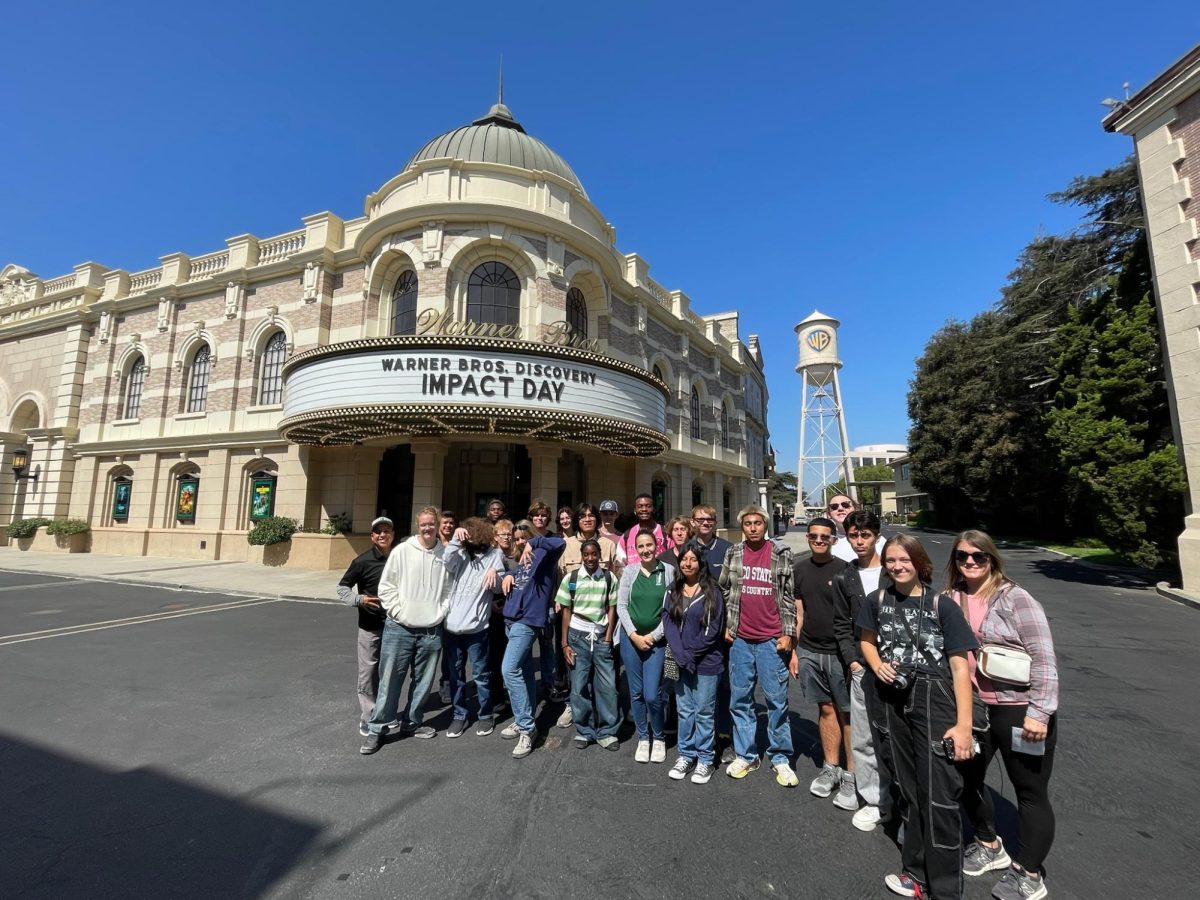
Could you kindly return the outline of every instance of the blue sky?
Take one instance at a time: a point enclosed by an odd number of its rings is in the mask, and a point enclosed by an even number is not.
[[[617,232],[619,249],[643,255],[660,284],[687,292],[699,313],[740,309],[743,339],[759,333],[767,361],[772,433],[781,468],[795,469],[799,405],[794,325],[816,308],[840,319],[845,401],[851,444],[905,441],[907,384],[926,339],[949,317],[967,318],[994,302],[1020,249],[1037,232],[1069,229],[1077,215],[1043,199],[1073,178],[1116,164],[1132,149],[1129,139],[1102,132],[1100,99],[1138,88],[1191,47],[1195,4],[1165,0],[1151,6],[1063,0],[1054,4],[868,3],[855,6],[769,3],[422,4],[210,3],[206,5],[45,3],[10,9],[0,70],[7,124],[0,146],[0,265],[14,261],[49,279],[88,259],[135,272],[168,252],[204,253],[242,232],[265,236],[300,227],[300,216],[328,209],[348,219],[430,137],[482,115],[494,98],[498,55],[505,54],[506,100],[525,127],[564,156]]]

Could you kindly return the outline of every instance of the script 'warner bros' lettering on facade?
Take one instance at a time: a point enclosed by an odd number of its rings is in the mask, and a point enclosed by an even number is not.
[[[616,236],[566,162],[521,127],[501,101],[482,118],[430,140],[365,203],[364,216],[346,221],[327,211],[306,217],[302,229],[265,240],[242,234],[198,258],[170,252],[155,268],[133,273],[90,262],[49,280],[11,264],[0,271],[0,526],[22,517],[87,519],[93,552],[236,560],[248,558],[247,530],[264,515],[292,516],[309,532],[342,515],[362,534],[376,515],[389,515],[404,534],[421,506],[432,505],[474,515],[494,496],[522,511],[534,496],[556,505],[648,492],[668,517],[709,502],[728,528],[738,507],[761,499],[769,456],[763,364],[756,336],[740,342],[737,312],[699,316],[681,291],[667,291],[649,277],[646,261],[616,249]],[[313,549],[304,565],[338,567],[355,551],[353,538],[339,551]],[[26,454],[26,478],[13,477],[13,454]],[[301,534],[292,543],[317,548],[327,537]]]

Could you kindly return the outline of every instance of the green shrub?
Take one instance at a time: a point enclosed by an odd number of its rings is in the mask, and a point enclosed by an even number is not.
[[[38,528],[49,525],[51,520],[38,517],[39,518],[21,519],[15,520],[7,526],[6,531],[9,538],[16,539],[29,538],[35,536]]]
[[[86,533],[90,530],[90,525],[85,520],[79,519],[65,519],[51,521],[46,527],[46,534],[56,536],[60,535],[65,536]]]
[[[325,525],[320,529],[320,533],[331,535],[336,535],[346,533],[350,533],[352,529],[352,519],[347,515],[343,513],[330,516]]]
[[[919,528],[926,528],[934,526],[935,522],[935,514],[933,510],[927,509],[917,510],[915,518],[915,526]]]
[[[250,530],[247,536],[248,543],[252,545],[269,545],[288,541],[298,529],[298,524],[297,520],[287,517],[272,516],[259,520],[255,526]]]

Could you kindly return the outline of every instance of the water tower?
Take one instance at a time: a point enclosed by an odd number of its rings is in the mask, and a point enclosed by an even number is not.
[[[794,327],[798,336],[799,360],[796,369],[802,380],[798,470],[798,503],[809,508],[825,508],[827,488],[844,477],[851,497],[857,499],[849,453],[849,445],[838,376],[842,364],[838,356],[837,332],[838,320],[816,311]]]

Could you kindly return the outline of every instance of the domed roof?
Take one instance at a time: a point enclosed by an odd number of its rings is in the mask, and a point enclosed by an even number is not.
[[[543,142],[527,134],[502,101],[492,106],[487,115],[471,123],[438,136],[426,143],[405,165],[405,170],[423,160],[449,158],[508,165],[531,170],[547,171],[567,180],[583,191],[583,186],[569,165]]]

